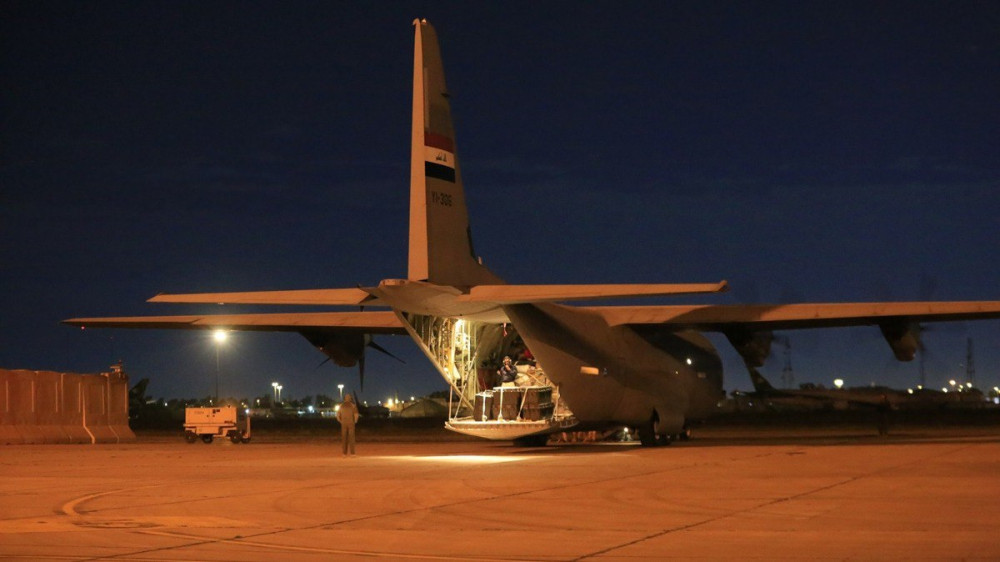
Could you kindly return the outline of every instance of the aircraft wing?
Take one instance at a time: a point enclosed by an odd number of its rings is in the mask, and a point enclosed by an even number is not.
[[[362,288],[345,288],[341,289],[318,289],[271,291],[176,294],[161,293],[151,298],[146,302],[185,303],[292,305],[326,305],[385,306],[378,299]]]
[[[366,311],[362,312],[331,312],[244,314],[210,314],[206,315],[74,318],[62,321],[63,323],[81,327],[171,329],[204,330],[222,329],[241,331],[334,332],[347,332],[371,334],[406,334],[404,327],[392,311]]]
[[[692,284],[613,284],[541,285],[481,285],[472,287],[469,293],[455,298],[460,302],[488,302],[503,305],[527,303],[649,296],[665,296],[724,292],[729,288],[726,280],[718,283]]]
[[[676,329],[692,329],[721,332],[736,327],[752,330],[781,330],[811,328],[874,325],[890,321],[923,322],[975,320],[1000,318],[1000,301],[961,301],[957,302],[903,302],[835,303],[766,305],[720,305],[626,306],[588,307],[605,318],[609,325],[663,325]]]

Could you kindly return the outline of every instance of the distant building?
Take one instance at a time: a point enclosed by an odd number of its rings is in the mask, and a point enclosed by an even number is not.
[[[398,414],[399,417],[406,418],[448,418],[448,412],[447,406],[437,400],[428,398],[423,398],[411,403],[402,409]]]

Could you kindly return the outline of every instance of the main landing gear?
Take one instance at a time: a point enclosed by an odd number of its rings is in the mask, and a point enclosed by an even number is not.
[[[637,432],[639,437],[640,443],[643,447],[668,446],[675,441],[686,441],[691,438],[691,434],[690,430],[686,425],[682,427],[679,433],[665,433],[661,426],[658,415],[654,412],[647,423],[639,427]]]

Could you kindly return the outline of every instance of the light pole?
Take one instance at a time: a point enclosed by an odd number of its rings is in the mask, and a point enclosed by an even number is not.
[[[277,390],[278,384],[277,382],[273,382],[271,383],[274,397],[274,401],[275,405],[276,405],[278,397],[278,392]]]
[[[217,404],[220,398],[219,393],[220,365],[220,348],[227,338],[227,333],[223,330],[215,330],[213,335],[216,345],[216,371],[215,400]]]
[[[283,387],[283,386],[279,384],[279,385],[276,386],[278,403],[280,404],[281,402],[281,391]]]
[[[343,394],[344,384],[338,384],[337,387],[339,391],[340,395],[340,402],[343,402]]]

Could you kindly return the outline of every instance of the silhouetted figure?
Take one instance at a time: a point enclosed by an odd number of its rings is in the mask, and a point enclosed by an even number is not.
[[[892,406],[887,395],[881,394],[880,401],[877,406],[878,424],[878,431],[880,436],[884,437],[888,436]]]
[[[358,409],[353,399],[352,395],[348,394],[337,412],[337,419],[340,423],[341,429],[342,451],[344,456],[348,454],[355,455],[355,428],[359,415]]]

